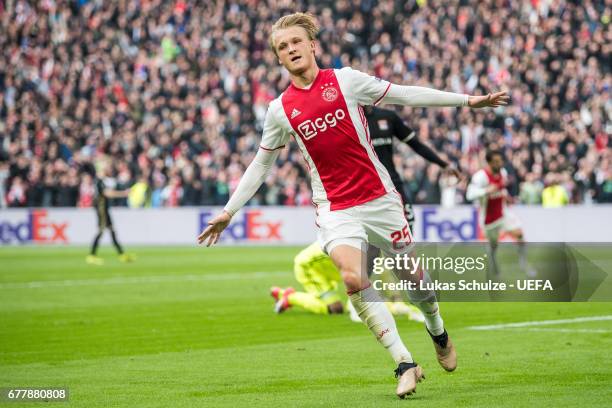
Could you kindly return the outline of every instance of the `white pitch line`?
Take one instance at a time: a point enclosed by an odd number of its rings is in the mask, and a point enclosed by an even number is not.
[[[512,323],[492,325],[474,326],[467,327],[472,330],[492,330],[512,328],[519,328],[533,326],[553,325],[558,324],[574,323],[594,321],[603,321],[612,320],[612,315],[606,315],[602,316],[598,316],[582,317],[567,319],[552,320],[536,321],[531,321]]]
[[[115,277],[100,279],[68,280],[52,281],[13,282],[5,283],[0,283],[0,289],[12,289],[35,288],[85,286],[108,285],[137,284],[178,282],[195,281],[199,282],[206,281],[219,281],[249,279],[255,279],[287,275],[291,275],[290,271],[282,272],[264,272],[242,273],[224,273],[212,275],[162,275],[144,276],[122,277]]]
[[[521,331],[544,332],[551,332],[574,333],[607,333],[612,332],[612,330],[598,329],[574,329],[552,328],[526,328],[521,330]]]

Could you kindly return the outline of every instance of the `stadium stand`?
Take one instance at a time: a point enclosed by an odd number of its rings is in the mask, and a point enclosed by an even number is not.
[[[133,197],[115,200],[114,205],[149,206],[215,205],[225,203],[256,151],[267,104],[289,84],[267,43],[268,32],[276,18],[290,11],[307,10],[318,16],[321,24],[319,59],[323,67],[349,66],[398,83],[476,94],[491,89],[509,89],[512,96],[512,106],[491,111],[474,111],[467,109],[402,109],[401,115],[420,137],[471,174],[480,167],[486,147],[495,146],[504,150],[511,181],[508,191],[522,203],[540,204],[544,187],[557,184],[566,190],[570,203],[612,202],[612,133],[610,8],[602,1],[493,1],[406,1],[340,0],[334,1],[244,0],[240,1],[84,0],[75,1],[45,0],[37,2],[6,0],[0,6],[0,206],[92,206],[93,180],[81,170],[87,164],[110,163],[113,170],[108,182],[118,189],[135,188]],[[274,171],[250,203],[266,205],[311,205],[307,169],[295,146],[284,149]],[[465,182],[455,186],[445,181],[436,165],[428,165],[405,146],[398,146],[396,162],[405,181],[405,188],[415,203],[439,203],[443,187],[455,189],[456,203],[464,202]]]

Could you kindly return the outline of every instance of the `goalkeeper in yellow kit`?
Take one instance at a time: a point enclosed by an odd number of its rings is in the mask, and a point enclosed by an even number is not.
[[[275,308],[275,313],[281,313],[293,306],[318,314],[340,314],[344,312],[343,302],[339,294],[338,287],[342,279],[338,270],[333,263],[330,257],[324,253],[319,244],[315,242],[304,249],[294,258],[294,272],[296,280],[302,285],[304,291],[300,292],[291,287],[283,289],[279,287],[271,287],[271,294],[276,301]],[[393,315],[406,315],[412,320],[423,322],[423,316],[419,309],[406,303],[398,301],[385,302]],[[353,321],[360,322],[360,318],[354,310],[349,300],[347,308]]]

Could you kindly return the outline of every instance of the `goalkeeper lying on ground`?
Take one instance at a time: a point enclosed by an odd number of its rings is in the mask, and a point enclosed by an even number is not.
[[[317,314],[340,314],[344,312],[343,304],[339,294],[338,287],[341,280],[340,273],[333,263],[329,256],[324,253],[317,241],[301,251],[294,259],[294,272],[296,280],[303,286],[304,292],[296,291],[291,287],[283,289],[279,287],[271,287],[271,294],[276,301],[275,308],[275,313],[281,313],[293,306],[298,307]],[[389,301],[385,303],[393,315],[406,315],[412,320],[424,322],[423,316],[418,308],[401,301]],[[351,319],[357,322],[362,322],[349,301],[347,306]]]

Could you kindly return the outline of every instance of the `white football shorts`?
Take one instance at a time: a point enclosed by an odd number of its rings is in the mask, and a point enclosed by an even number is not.
[[[319,227],[318,238],[321,247],[328,255],[337,245],[346,244],[364,251],[367,243],[375,246],[389,255],[402,254],[408,252],[412,248],[413,240],[408,223],[405,217],[404,208],[401,198],[397,192],[393,191],[373,200],[347,209],[332,211],[328,210],[319,210],[317,216],[317,223]]]

